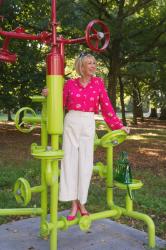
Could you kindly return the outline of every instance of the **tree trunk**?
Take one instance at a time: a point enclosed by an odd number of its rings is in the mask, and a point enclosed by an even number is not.
[[[124,8],[125,0],[122,0],[118,2],[118,9],[117,16],[115,22],[115,26],[114,28],[118,31],[113,41],[112,40],[112,45],[110,57],[111,59],[109,77],[110,75],[110,81],[108,87],[108,93],[111,100],[113,106],[116,111],[116,90],[118,78],[120,70],[120,47],[122,40],[121,29],[122,31],[123,20]]]
[[[8,109],[7,113],[8,117],[8,121],[13,121],[11,114],[11,111]]]
[[[157,118],[157,109],[155,108],[151,108],[151,112],[149,117],[152,118]]]
[[[137,93],[134,87],[133,90],[133,124],[136,125],[137,125]]]
[[[121,104],[122,118],[123,124],[126,126],[127,125],[125,113],[125,109],[124,98],[124,86],[121,78],[119,75],[119,79],[120,91],[120,100]]]
[[[144,121],[143,112],[142,100],[140,90],[138,85],[136,86],[137,90],[137,100],[138,98],[137,103],[137,117],[140,117],[142,122]]]
[[[161,113],[159,119],[162,120],[166,120],[166,107],[162,107],[161,109]]]
[[[117,41],[113,41],[112,48],[112,61],[110,67],[109,78],[110,80],[108,86],[108,94],[112,103],[113,106],[116,111],[116,91],[118,75],[119,67],[118,59],[119,57],[119,47]]]

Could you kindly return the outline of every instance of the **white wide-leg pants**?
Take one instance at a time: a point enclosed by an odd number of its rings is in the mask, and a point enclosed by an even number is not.
[[[93,169],[93,151],[95,130],[95,126],[94,113],[92,112],[88,112],[76,111],[72,110],[67,113],[65,117],[64,124],[63,143],[64,157],[61,162],[60,190],[59,199],[60,201],[64,201],[79,200],[81,204],[85,204],[87,200],[88,192],[89,187]]]

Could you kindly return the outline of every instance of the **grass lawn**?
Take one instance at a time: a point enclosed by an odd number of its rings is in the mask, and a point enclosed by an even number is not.
[[[156,120],[147,120],[143,123],[139,123],[137,127],[131,127],[131,134],[125,142],[115,148],[114,153],[115,160],[116,159],[120,151],[125,150],[128,152],[130,161],[132,165],[132,169],[134,178],[143,180],[144,187],[134,193],[134,206],[135,210],[149,215],[154,220],[156,227],[156,235],[166,240],[166,153],[166,122],[160,122]],[[30,134],[23,134],[17,131],[12,124],[8,124],[0,123],[0,152],[1,156],[0,163],[0,169],[1,173],[0,178],[0,208],[9,208],[20,207],[17,204],[13,195],[13,186],[18,177],[25,177],[33,187],[40,184],[40,162],[31,158],[30,153],[30,146],[32,142],[36,142],[40,144],[40,130],[35,130]],[[87,207],[91,213],[105,210],[107,207],[105,196],[106,196],[105,187],[105,180],[94,175],[91,182]],[[127,218],[121,217],[118,222],[127,224],[138,229],[147,231],[146,225],[142,222]],[[115,188],[114,190],[115,204],[123,206],[124,204],[124,191],[121,191]],[[105,150],[99,147],[95,152],[95,162],[100,161],[105,162]],[[34,194],[28,207],[40,206],[39,194]],[[20,219],[20,216],[8,217],[0,217],[0,224],[8,222],[8,221]],[[59,210],[62,210],[70,208],[70,203],[59,203]]]

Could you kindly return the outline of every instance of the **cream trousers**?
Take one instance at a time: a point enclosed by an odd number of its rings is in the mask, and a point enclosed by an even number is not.
[[[87,200],[88,192],[89,187],[93,169],[93,151],[95,130],[95,126],[94,113],[89,112],[76,111],[72,110],[67,113],[65,117],[64,124],[63,143],[64,157],[61,162],[60,190],[59,197],[59,201],[64,201],[79,200],[81,204],[85,204]]]

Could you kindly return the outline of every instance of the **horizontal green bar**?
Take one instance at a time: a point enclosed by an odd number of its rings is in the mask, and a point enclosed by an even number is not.
[[[41,215],[42,213],[42,209],[40,208],[13,208],[11,209],[0,209],[0,216],[4,216],[11,215],[9,216],[18,215]]]
[[[43,186],[34,186],[36,187],[32,187],[31,190],[32,193],[36,193],[44,191],[46,188]]]
[[[90,219],[93,221],[97,220],[111,217],[116,216],[118,212],[115,210],[107,210],[109,211],[105,211],[93,214],[90,215]]]
[[[97,220],[111,217],[116,216],[118,212],[116,211],[118,210],[110,210],[101,212],[97,213],[91,214],[89,216],[91,220],[92,221],[93,221]],[[79,218],[75,218],[77,219],[71,221],[67,221],[67,224],[69,227],[74,225],[79,224]],[[62,229],[64,226],[64,222],[60,220],[59,222],[58,220],[58,229]]]
[[[25,116],[21,119],[25,122],[30,123],[40,123],[41,121],[41,117],[35,117],[29,116]]]
[[[43,96],[39,96],[41,95],[37,96],[33,96],[29,97],[32,99],[32,102],[44,102],[45,101],[46,103],[46,98]]]

